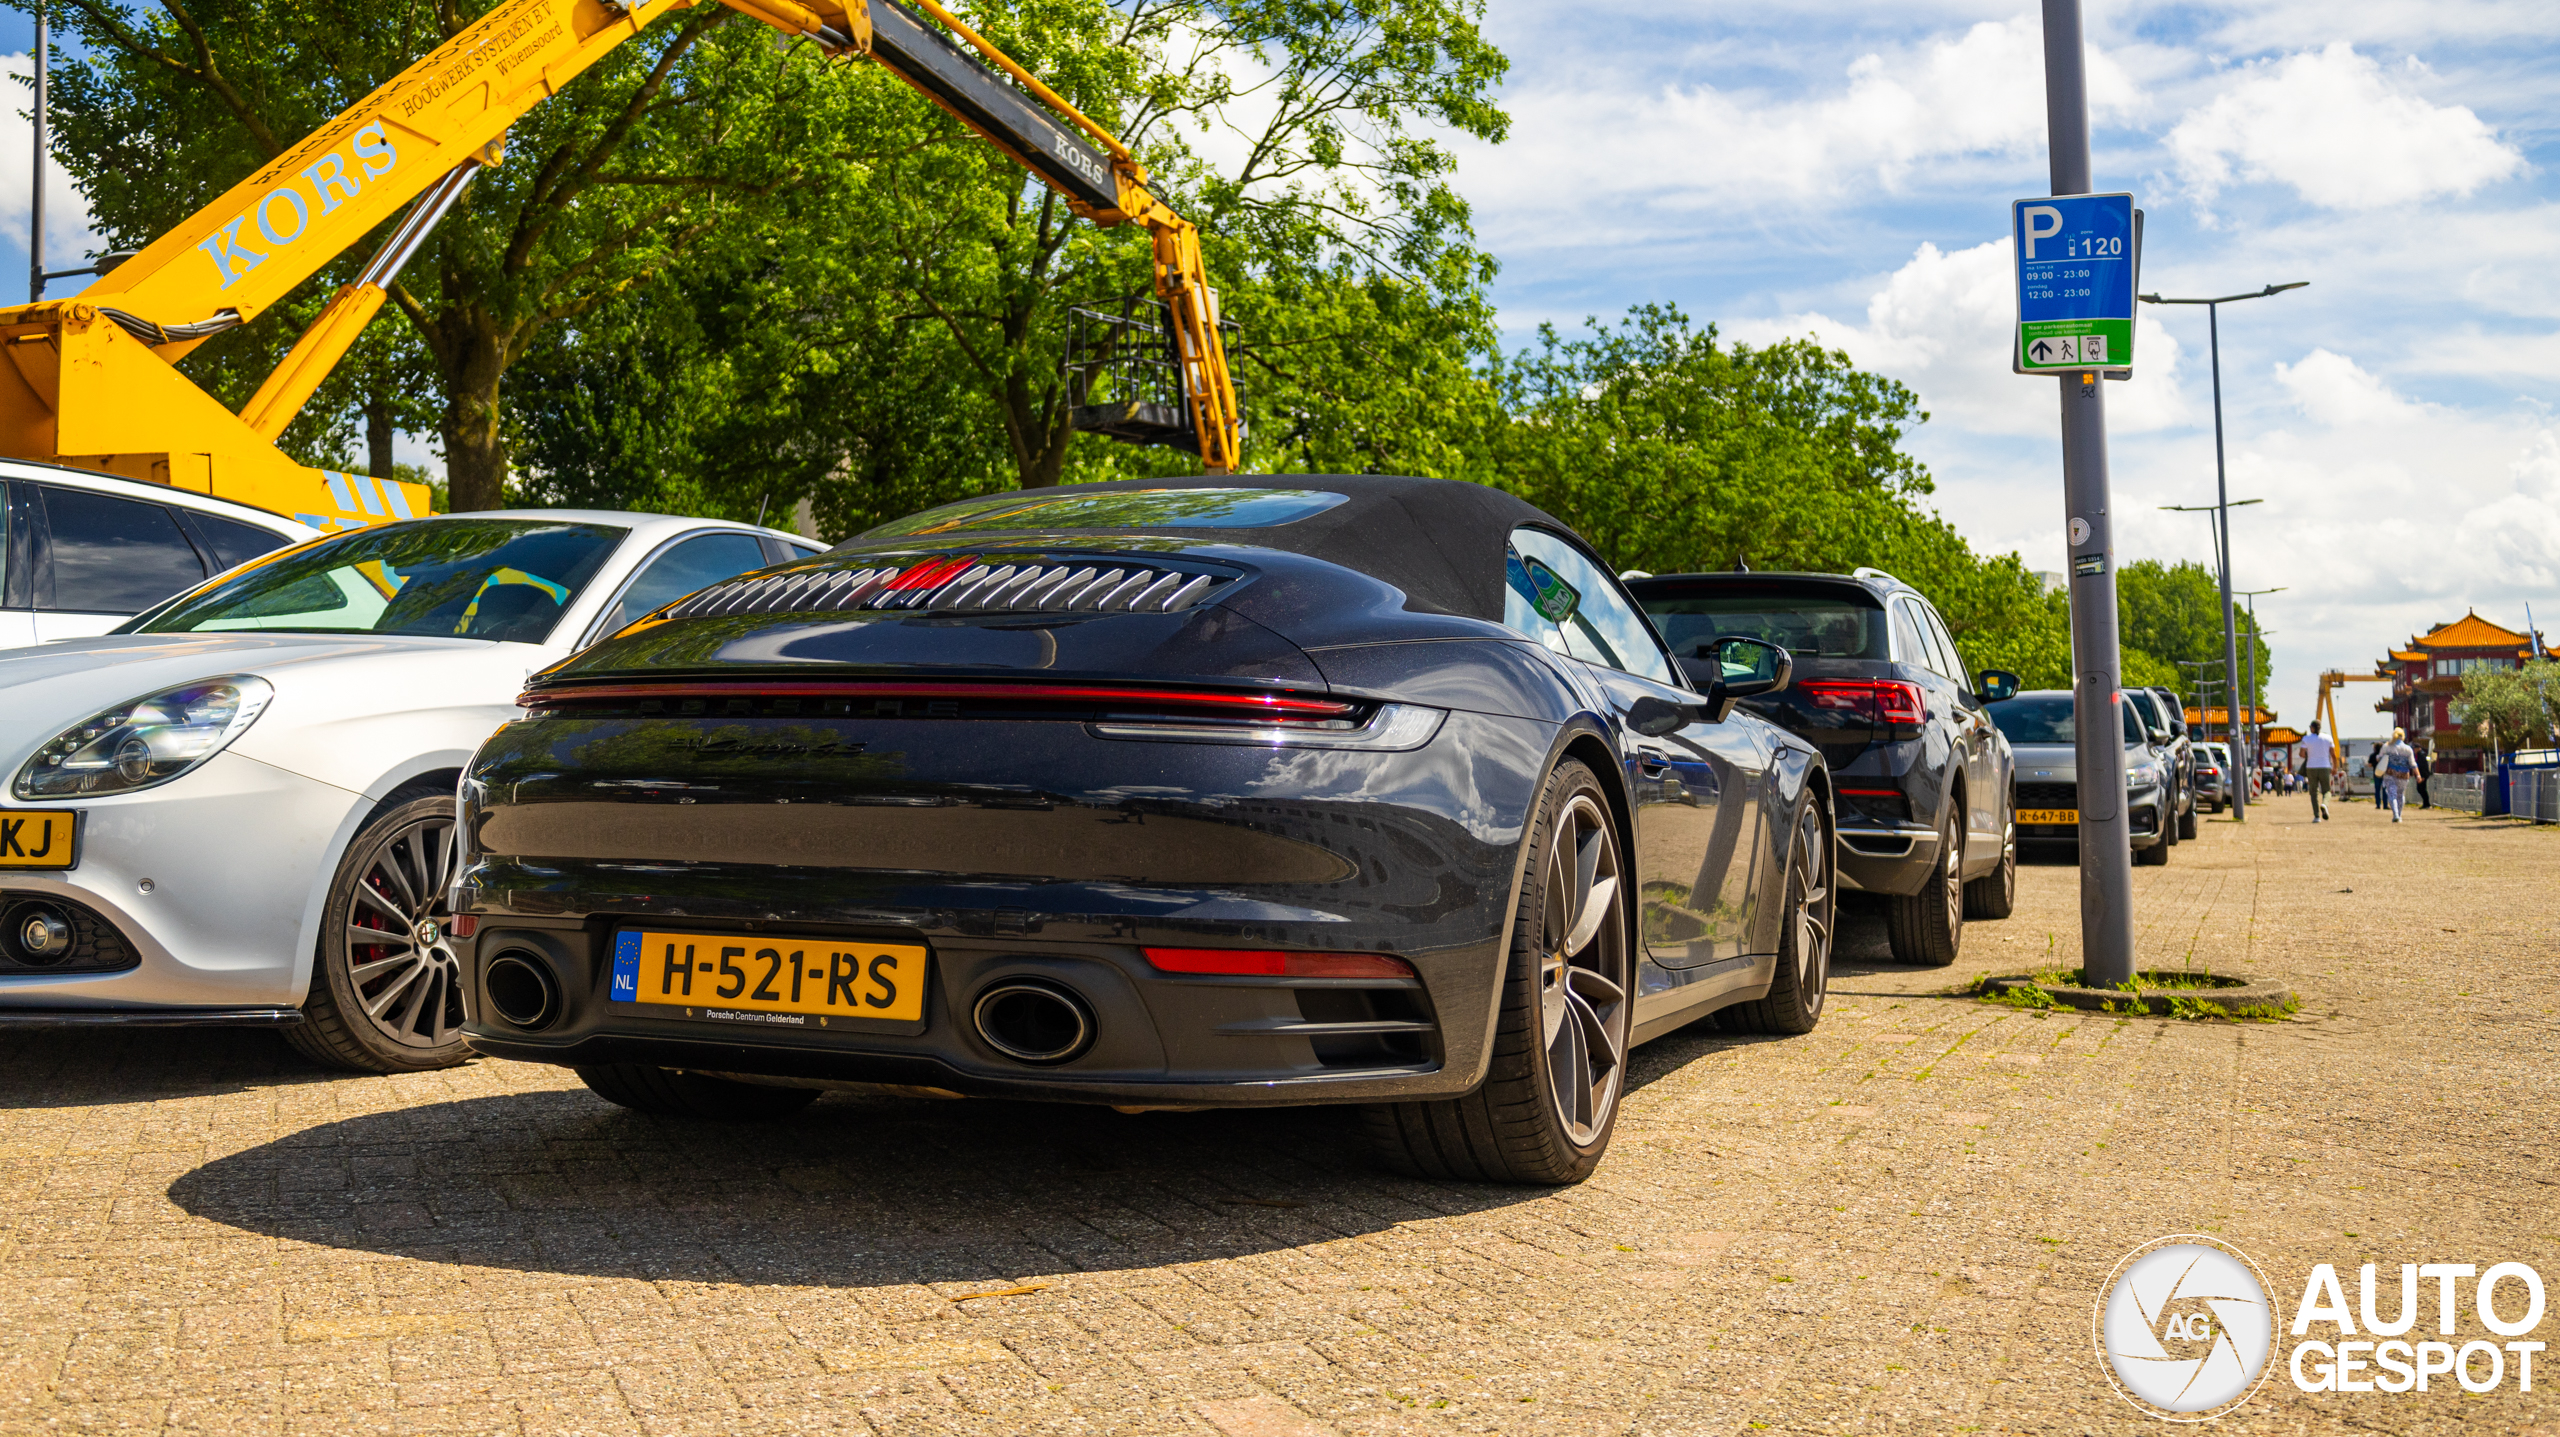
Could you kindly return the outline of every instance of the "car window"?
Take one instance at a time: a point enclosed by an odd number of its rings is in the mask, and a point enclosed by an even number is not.
[[[197,511],[189,511],[188,516],[199,534],[210,547],[217,571],[228,569],[294,542],[285,536],[266,529]]]
[[[36,608],[71,611],[129,613],[145,609],[207,577],[201,560],[172,515],[163,505],[71,488],[37,485],[47,523],[50,583],[37,597]]]
[[[1939,647],[1919,606],[1906,598],[1895,602],[1897,632],[1906,636],[1910,642],[1913,660],[1943,676],[1951,677],[1949,661]]]
[[[1738,636],[1773,642],[1802,657],[1885,659],[1889,656],[1885,611],[1845,595],[1720,587],[1713,591],[1685,594],[1648,590],[1639,597],[1644,609],[1675,655],[1693,657],[1719,637]]]
[[[2152,727],[2164,727],[2159,715],[2155,697],[2146,690],[2126,690],[2127,703],[2138,710],[2145,725]]]
[[[679,542],[648,562],[601,621],[598,634],[609,634],[657,608],[727,578],[767,566],[763,545],[756,536],[739,533],[717,533],[696,536]]]
[[[125,626],[123,631],[161,633],[232,631],[361,632],[541,643],[628,531],[619,527],[543,520],[441,519],[391,524],[348,533],[276,557]]]
[[[1929,605],[1924,603],[1916,605],[1925,620],[1930,634],[1942,655],[1946,666],[1940,671],[1956,682],[1959,689],[1970,691],[1972,685],[1967,675],[1964,659],[1942,617]]]
[[[1511,628],[1576,658],[1671,684],[1676,682],[1651,627],[1608,573],[1558,536],[1534,529],[1515,529],[1506,555],[1505,624]]]
[[[2014,744],[2076,744],[2073,722],[2073,697],[2067,694],[2031,694],[1991,703],[1985,708],[1997,727]],[[2126,744],[2143,741],[2131,704],[2120,706]]]
[[[1914,618],[1907,603],[1895,602],[1891,607],[1895,657],[1900,662],[1935,668],[1936,661]]]

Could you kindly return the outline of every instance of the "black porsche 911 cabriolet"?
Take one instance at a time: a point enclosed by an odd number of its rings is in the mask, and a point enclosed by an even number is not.
[[[539,674],[465,775],[458,912],[476,921],[468,1041],[482,1053],[571,1066],[602,1097],[644,1111],[732,1117],[789,1112],[830,1086],[877,1085],[1138,1107],[1356,1103],[1388,1163],[1425,1176],[1564,1183],[1589,1174],[1609,1140],[1631,1046],[1717,1011],[1763,1032],[1809,1031],[1826,993],[1835,894],[1830,783],[1815,748],[1733,705],[1786,684],[1789,656],[1758,640],[1726,640],[1708,692],[1686,689],[1641,610],[1571,530],[1518,498],[1471,483],[1387,477],[1283,476],[1110,483],[965,500],[885,525],[819,556],[714,584]]]

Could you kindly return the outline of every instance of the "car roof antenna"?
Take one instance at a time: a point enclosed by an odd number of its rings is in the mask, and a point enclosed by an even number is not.
[[[1752,572],[1747,562],[1747,556],[1738,551],[1732,572],[1745,573]]]

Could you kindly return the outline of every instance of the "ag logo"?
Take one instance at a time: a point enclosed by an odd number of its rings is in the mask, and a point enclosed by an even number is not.
[[[2094,1334],[2099,1355],[2119,1393],[2151,1415],[2173,1421],[2200,1421],[2220,1416],[2245,1402],[2267,1374],[2276,1317],[2265,1283],[2248,1257],[2216,1239],[2189,1234],[2159,1238],[2136,1250],[2119,1264],[2098,1302]]]

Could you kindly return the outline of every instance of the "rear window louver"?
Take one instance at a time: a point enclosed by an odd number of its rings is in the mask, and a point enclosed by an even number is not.
[[[1233,581],[1230,577],[1125,563],[1055,563],[989,564],[965,559],[929,560],[919,564],[755,575],[713,586],[675,605],[667,617],[682,618],[764,613],[907,610],[942,611],[1169,613],[1193,607]]]

